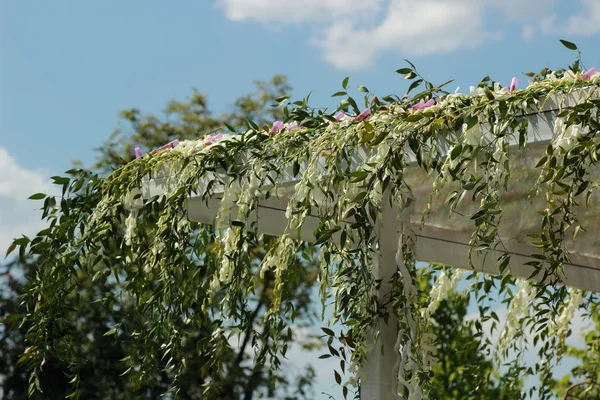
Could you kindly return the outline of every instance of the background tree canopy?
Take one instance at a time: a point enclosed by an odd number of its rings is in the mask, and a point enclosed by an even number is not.
[[[89,276],[79,275],[80,295],[86,300],[77,299],[76,317],[71,326],[55,326],[56,331],[67,330],[74,336],[63,344],[65,351],[73,352],[78,360],[77,365],[67,365],[53,358],[47,360],[38,378],[43,394],[28,393],[29,379],[23,366],[28,350],[25,343],[29,325],[18,323],[19,316],[28,312],[19,300],[23,281],[39,273],[37,260],[30,259],[5,263],[3,275],[6,283],[0,290],[0,315],[6,317],[0,331],[0,386],[5,399],[43,398],[54,399],[68,397],[76,386],[81,399],[156,399],[172,390],[172,382],[177,381],[177,391],[170,395],[183,399],[248,399],[257,398],[312,399],[316,395],[311,387],[315,371],[310,367],[295,375],[284,370],[277,376],[268,376],[267,363],[272,361],[264,354],[254,354],[269,337],[264,336],[261,315],[269,308],[274,277],[268,274],[257,285],[260,289],[250,303],[254,306],[239,317],[243,324],[231,325],[216,318],[202,322],[203,328],[191,330],[181,325],[187,368],[183,375],[175,376],[169,365],[169,356],[147,362],[158,363],[148,370],[161,372],[146,376],[136,384],[122,376],[129,372],[124,361],[138,343],[116,340],[117,328],[132,332],[145,330],[144,322],[132,310],[137,299],[117,295],[119,279],[108,274],[92,282]],[[144,114],[135,109],[122,111],[119,129],[114,132],[104,146],[98,148],[98,160],[91,169],[106,174],[133,159],[134,147],[139,146],[148,151],[174,139],[197,139],[204,135],[220,131],[226,124],[237,130],[243,128],[249,118],[261,126],[283,118],[281,108],[272,106],[282,97],[290,94],[291,89],[285,76],[277,75],[267,82],[256,81],[256,91],[236,100],[231,110],[223,115],[215,116],[210,110],[207,96],[196,90],[184,101],[170,101],[162,117]],[[468,295],[451,293],[434,314],[436,335],[442,339],[438,345],[439,363],[433,371],[431,394],[434,399],[511,399],[520,397],[523,383],[518,377],[520,372],[511,370],[499,375],[486,349],[483,337],[473,335],[473,321],[466,320]],[[325,338],[309,337],[298,342],[293,330],[314,325],[319,310],[313,303],[319,256],[319,248],[307,243],[295,262],[302,264],[304,273],[296,286],[294,308],[295,315],[284,346],[292,343],[310,349],[325,346]],[[598,331],[587,334],[587,350],[567,349],[568,354],[581,358],[581,363],[571,375],[553,383],[557,394],[564,395],[571,385],[583,381],[590,383],[577,388],[578,393],[593,387],[600,381]],[[231,341],[222,344],[217,353],[225,366],[213,379],[219,380],[219,390],[204,393],[205,383],[197,374],[209,361],[202,358],[196,350],[197,338],[211,334],[219,328],[228,329]],[[257,246],[249,250],[248,265],[256,267],[265,254],[264,246]],[[423,290],[430,286],[434,275],[424,273],[418,279]],[[121,254],[114,249],[114,263],[123,263]],[[211,246],[215,238],[207,234],[205,246]],[[191,302],[190,308],[199,307],[203,304]]]

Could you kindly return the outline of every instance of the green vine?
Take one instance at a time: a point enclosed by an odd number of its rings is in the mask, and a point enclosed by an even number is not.
[[[428,295],[417,288],[416,237],[409,231],[400,236],[397,271],[387,298],[377,295],[381,283],[372,277],[372,267],[380,249],[377,225],[386,202],[400,215],[414,208],[425,223],[440,209],[439,198],[444,195],[446,209],[453,214],[467,212],[471,222],[471,259],[485,250],[498,250],[498,276],[487,276],[474,272],[467,276],[480,311],[478,334],[483,334],[482,322],[493,321],[492,328],[509,335],[498,352],[499,359],[508,359],[511,351],[523,352],[522,340],[529,331],[535,344],[542,343],[539,363],[528,372],[541,374],[540,396],[550,396],[546,386],[552,365],[560,359],[567,329],[557,325],[571,298],[583,295],[576,308],[594,298],[562,288],[564,265],[571,262],[568,248],[577,234],[583,235],[588,216],[585,205],[596,204],[597,166],[600,156],[598,74],[587,77],[577,64],[573,71],[542,71],[525,90],[504,89],[486,77],[469,95],[452,94],[420,77],[413,64],[397,71],[412,81],[409,92],[424,84],[425,90],[413,97],[376,97],[365,88],[364,111],[348,93],[348,79],[343,81],[342,101],[334,112],[307,107],[308,100],[290,103],[287,98],[278,99],[288,119],[271,127],[260,127],[249,120],[246,132],[189,142],[135,160],[104,178],[83,170],[69,170],[70,177],[54,177],[64,193],[58,198],[37,194],[33,198],[44,199],[43,214],[49,226],[32,239],[18,238],[11,247],[39,258],[41,266],[22,297],[29,310],[21,319],[31,325],[28,337],[31,346],[21,360],[30,366],[32,392],[48,353],[72,363],[74,394],[77,398],[77,371],[83,360],[76,359],[70,332],[77,329],[73,309],[77,306],[80,276],[89,276],[95,282],[115,280],[121,289],[94,300],[111,307],[118,295],[136,300],[132,317],[145,321],[146,330],[131,332],[118,325],[105,334],[135,344],[123,362],[128,366],[126,378],[141,384],[160,367],[172,377],[174,394],[178,377],[187,367],[183,331],[201,329],[209,334],[197,337],[196,350],[206,361],[199,373],[206,392],[222,390],[210,378],[225,367],[217,355],[228,343],[227,330],[233,326],[244,333],[257,317],[252,307],[257,301],[269,305],[255,347],[257,364],[276,370],[287,349],[288,327],[295,322],[294,290],[305,270],[297,256],[305,251],[300,235],[308,219],[317,219],[314,242],[321,247],[319,277],[323,304],[333,299],[333,322],[343,323],[339,349],[333,348],[334,332],[326,328],[330,354],[342,359],[341,370],[355,372],[371,350],[373,335],[391,310],[398,319],[399,393],[409,399],[427,395],[429,370],[435,362],[435,337],[427,333],[432,309],[421,306]],[[518,286],[509,269],[511,255],[503,244],[501,232],[509,188],[520,167],[514,161],[529,145],[529,116],[543,110],[550,97],[560,105],[571,96],[578,96],[576,105],[556,111],[555,137],[525,173],[539,176],[529,191],[529,201],[539,209],[539,224],[529,236],[540,251],[528,263],[534,283]],[[260,234],[261,200],[279,197],[288,198],[285,232],[275,239]],[[196,224],[187,220],[187,205],[193,195],[207,204],[217,195],[222,199],[214,225]],[[494,287],[514,306],[509,312],[510,326],[506,329],[488,304]],[[438,303],[463,274],[439,276],[436,294]],[[414,187],[426,181],[432,195],[415,199]],[[162,194],[149,194],[148,184],[161,181]],[[263,261],[257,265],[249,250],[264,249]],[[335,377],[346,397],[348,389],[337,370]],[[515,357],[513,368],[522,370],[521,357]]]

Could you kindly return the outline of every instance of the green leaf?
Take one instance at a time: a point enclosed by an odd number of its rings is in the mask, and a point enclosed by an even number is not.
[[[339,91],[331,95],[331,97],[345,96],[347,93],[344,91]]]
[[[576,51],[578,49],[576,45],[574,43],[561,39],[560,40],[560,41],[567,49]]]
[[[29,197],[28,199],[33,200],[40,200],[45,198],[46,196],[46,194],[42,193],[36,193]]]
[[[349,77],[345,77],[342,83],[342,87],[345,89],[347,89],[348,84],[349,80]]]
[[[369,92],[369,91],[366,86],[361,85],[359,86],[358,87],[358,91],[363,92]]]
[[[424,117],[423,113],[414,113],[416,114],[412,114],[405,118],[405,121],[408,122],[415,122],[420,120],[424,118]]]
[[[106,336],[115,335],[117,331],[117,330],[118,329],[114,328],[110,330],[103,334],[105,335],[102,336]]]
[[[17,244],[13,242],[8,248],[6,253],[5,256],[6,257],[14,251],[17,245]]]
[[[352,203],[356,203],[362,200],[366,197],[367,193],[368,192],[365,191],[358,193],[355,197],[351,202]]]
[[[230,125],[226,123],[224,123],[224,126],[230,131],[234,133],[236,133],[236,130]]]
[[[455,146],[451,152],[451,160],[453,160],[457,158],[462,152],[462,145],[458,144],[459,145]]]
[[[411,62],[407,59],[402,59],[406,62],[413,68],[411,69],[416,69],[416,66]]]
[[[335,370],[334,371],[335,380],[337,384],[341,384],[341,377],[339,373]]]
[[[395,71],[396,73],[405,75],[410,73],[414,71],[410,68],[401,68]]]
[[[419,86],[423,81],[423,79],[418,79],[411,84],[408,89],[407,94],[411,92],[411,91]]]
[[[328,328],[322,327],[321,329],[323,332],[329,336],[335,336],[335,335],[334,331]]]
[[[468,116],[466,117],[465,118],[465,122],[467,125],[466,131],[467,129],[467,131],[474,127],[478,122],[478,118],[473,116]]]

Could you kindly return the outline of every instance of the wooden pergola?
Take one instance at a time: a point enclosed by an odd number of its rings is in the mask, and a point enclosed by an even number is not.
[[[409,176],[412,195],[404,201],[414,204],[406,208],[402,216],[398,219],[398,211],[383,200],[379,223],[377,227],[379,242],[373,268],[374,277],[383,281],[378,293],[382,299],[390,292],[389,280],[397,271],[396,259],[400,235],[410,232],[416,236],[416,259],[428,263],[439,263],[458,268],[481,271],[492,274],[499,273],[496,261],[500,255],[507,252],[511,255],[508,269],[513,276],[527,278],[535,271],[525,263],[535,260],[531,255],[540,252],[527,238],[531,209],[527,209],[528,193],[520,189],[520,179],[525,182],[533,178],[526,173],[509,183],[509,194],[505,196],[506,217],[510,221],[500,233],[504,248],[496,250],[473,251],[469,259],[472,225],[467,201],[463,213],[450,214],[441,206],[442,211],[435,210],[422,224],[421,214],[413,212],[424,208],[413,206],[429,199],[431,186],[426,177],[415,172],[414,176]],[[583,98],[597,98],[596,89],[583,89],[567,95],[549,97],[542,102],[542,108],[519,117],[529,119],[526,150],[518,150],[514,142],[511,165],[526,172],[530,167],[532,156],[541,152],[554,137],[554,126],[558,113],[577,104]],[[395,398],[396,380],[394,370],[398,355],[394,350],[397,333],[396,320],[390,320],[387,325],[382,323],[380,343],[374,347],[364,366],[367,378],[362,381],[362,400],[390,400]],[[571,263],[564,267],[563,284],[586,290],[600,292],[600,235],[595,234],[594,230],[600,228],[600,214],[591,209],[586,217],[589,232],[583,239],[568,243]],[[278,236],[284,233],[288,222],[285,212],[298,180],[294,178],[290,166],[288,173],[280,176],[268,199],[261,200],[256,213],[258,232]],[[203,199],[204,189],[211,178],[199,180],[196,193],[187,200],[188,219],[211,225],[218,211],[223,194],[223,188],[218,188],[208,200]],[[144,199],[159,196],[169,190],[169,171],[165,170],[163,176],[156,176],[144,182],[142,189]],[[316,210],[304,220],[298,239],[309,242],[316,240],[314,234],[319,221]],[[352,166],[359,166],[368,154],[368,149],[364,147],[353,155]],[[327,207],[326,203],[316,199],[317,207]],[[484,138],[490,127],[483,126]],[[235,207],[231,215],[238,215]],[[383,353],[379,345],[383,345]]]

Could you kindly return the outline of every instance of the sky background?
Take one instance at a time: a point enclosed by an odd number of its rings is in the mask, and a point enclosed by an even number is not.
[[[253,80],[267,80],[276,74],[286,74],[293,88],[293,98],[300,98],[312,91],[313,106],[333,106],[330,95],[339,89],[344,76],[350,76],[350,86],[366,85],[375,94],[404,93],[408,85],[394,70],[405,66],[404,57],[413,61],[424,76],[436,83],[456,78],[450,89],[465,92],[486,75],[508,84],[513,76],[520,77],[522,88],[528,81],[523,72],[562,67],[573,61],[575,53],[564,48],[557,39],[566,39],[576,43],[583,52],[584,66],[600,66],[600,0],[234,0],[165,2],[156,0],[18,1],[0,0],[0,248],[6,248],[12,239],[22,233],[33,235],[41,228],[34,202],[24,201],[33,192],[52,191],[48,177],[64,173],[75,158],[88,165],[96,158],[92,149],[101,145],[116,127],[119,110],[135,107],[146,113],[160,114],[169,99],[184,99],[194,87],[209,95],[209,107],[216,113],[227,111],[236,98],[253,90]]]

